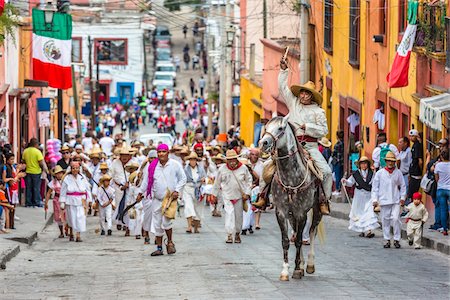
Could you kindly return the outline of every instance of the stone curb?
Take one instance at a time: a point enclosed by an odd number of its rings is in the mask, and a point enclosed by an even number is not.
[[[423,236],[422,239],[422,246],[426,248],[432,249],[447,255],[450,255],[450,246],[443,243],[428,237]],[[332,207],[331,208],[330,216],[339,219],[348,220],[348,213],[343,212],[341,211],[335,210],[334,211]],[[402,229],[401,234],[402,238],[406,240],[407,239],[406,230]],[[377,231],[381,232],[381,229]]]
[[[6,269],[6,263],[19,254],[20,250],[20,245],[16,245],[14,246],[7,249],[7,250],[0,254],[0,269]],[[34,231],[29,235],[25,237],[14,237],[8,240],[10,240],[15,241],[21,243],[28,244],[26,245],[30,246],[37,240],[38,236],[38,232]],[[53,223],[53,213],[51,213],[49,217],[46,221],[43,227],[39,232],[43,232],[47,227]]]

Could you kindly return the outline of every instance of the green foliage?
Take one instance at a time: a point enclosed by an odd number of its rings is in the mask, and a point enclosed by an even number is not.
[[[418,32],[423,32],[424,39],[423,40],[423,45],[428,52],[439,52],[443,51],[442,46],[445,40],[445,22],[446,8],[445,3],[431,5],[427,3],[423,3],[423,18],[419,21],[418,28]]]
[[[9,35],[13,40],[15,43],[14,34],[14,30],[19,24],[18,17],[19,13],[18,9],[11,4],[6,2],[3,13],[0,17],[0,45],[3,45],[5,38]]]

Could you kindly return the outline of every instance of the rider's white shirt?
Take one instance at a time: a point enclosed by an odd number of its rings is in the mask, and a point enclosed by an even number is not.
[[[316,104],[306,105],[301,104],[297,97],[293,95],[288,85],[287,78],[288,80],[288,69],[284,70],[280,70],[279,77],[279,90],[282,97],[287,106],[289,113],[288,121],[295,127],[295,136],[303,135],[307,135],[318,139],[328,134],[328,128],[326,116],[324,110]],[[300,129],[300,125],[305,124],[306,130]]]

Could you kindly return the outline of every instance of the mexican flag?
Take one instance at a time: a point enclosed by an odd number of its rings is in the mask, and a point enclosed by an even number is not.
[[[393,62],[390,73],[387,76],[388,84],[390,88],[403,87],[408,86],[408,77],[409,65],[410,57],[413,46],[415,39],[417,29],[417,25],[408,24],[403,36],[402,40],[397,49],[396,55]]]
[[[47,81],[50,87],[61,89],[67,89],[72,87],[71,69],[72,25],[72,19],[70,15],[62,13],[54,12],[53,22],[51,26],[45,24],[44,11],[35,8],[32,12],[33,34],[32,52],[33,66],[33,79],[38,80]]]

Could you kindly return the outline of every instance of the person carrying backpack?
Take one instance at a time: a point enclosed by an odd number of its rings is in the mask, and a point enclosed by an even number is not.
[[[377,139],[377,147],[373,150],[372,155],[372,159],[374,163],[374,167],[377,169],[386,167],[386,163],[385,158],[388,152],[391,151],[395,156],[398,160],[399,154],[399,152],[396,146],[392,144],[388,144],[387,141],[386,132],[382,132],[378,134]]]

